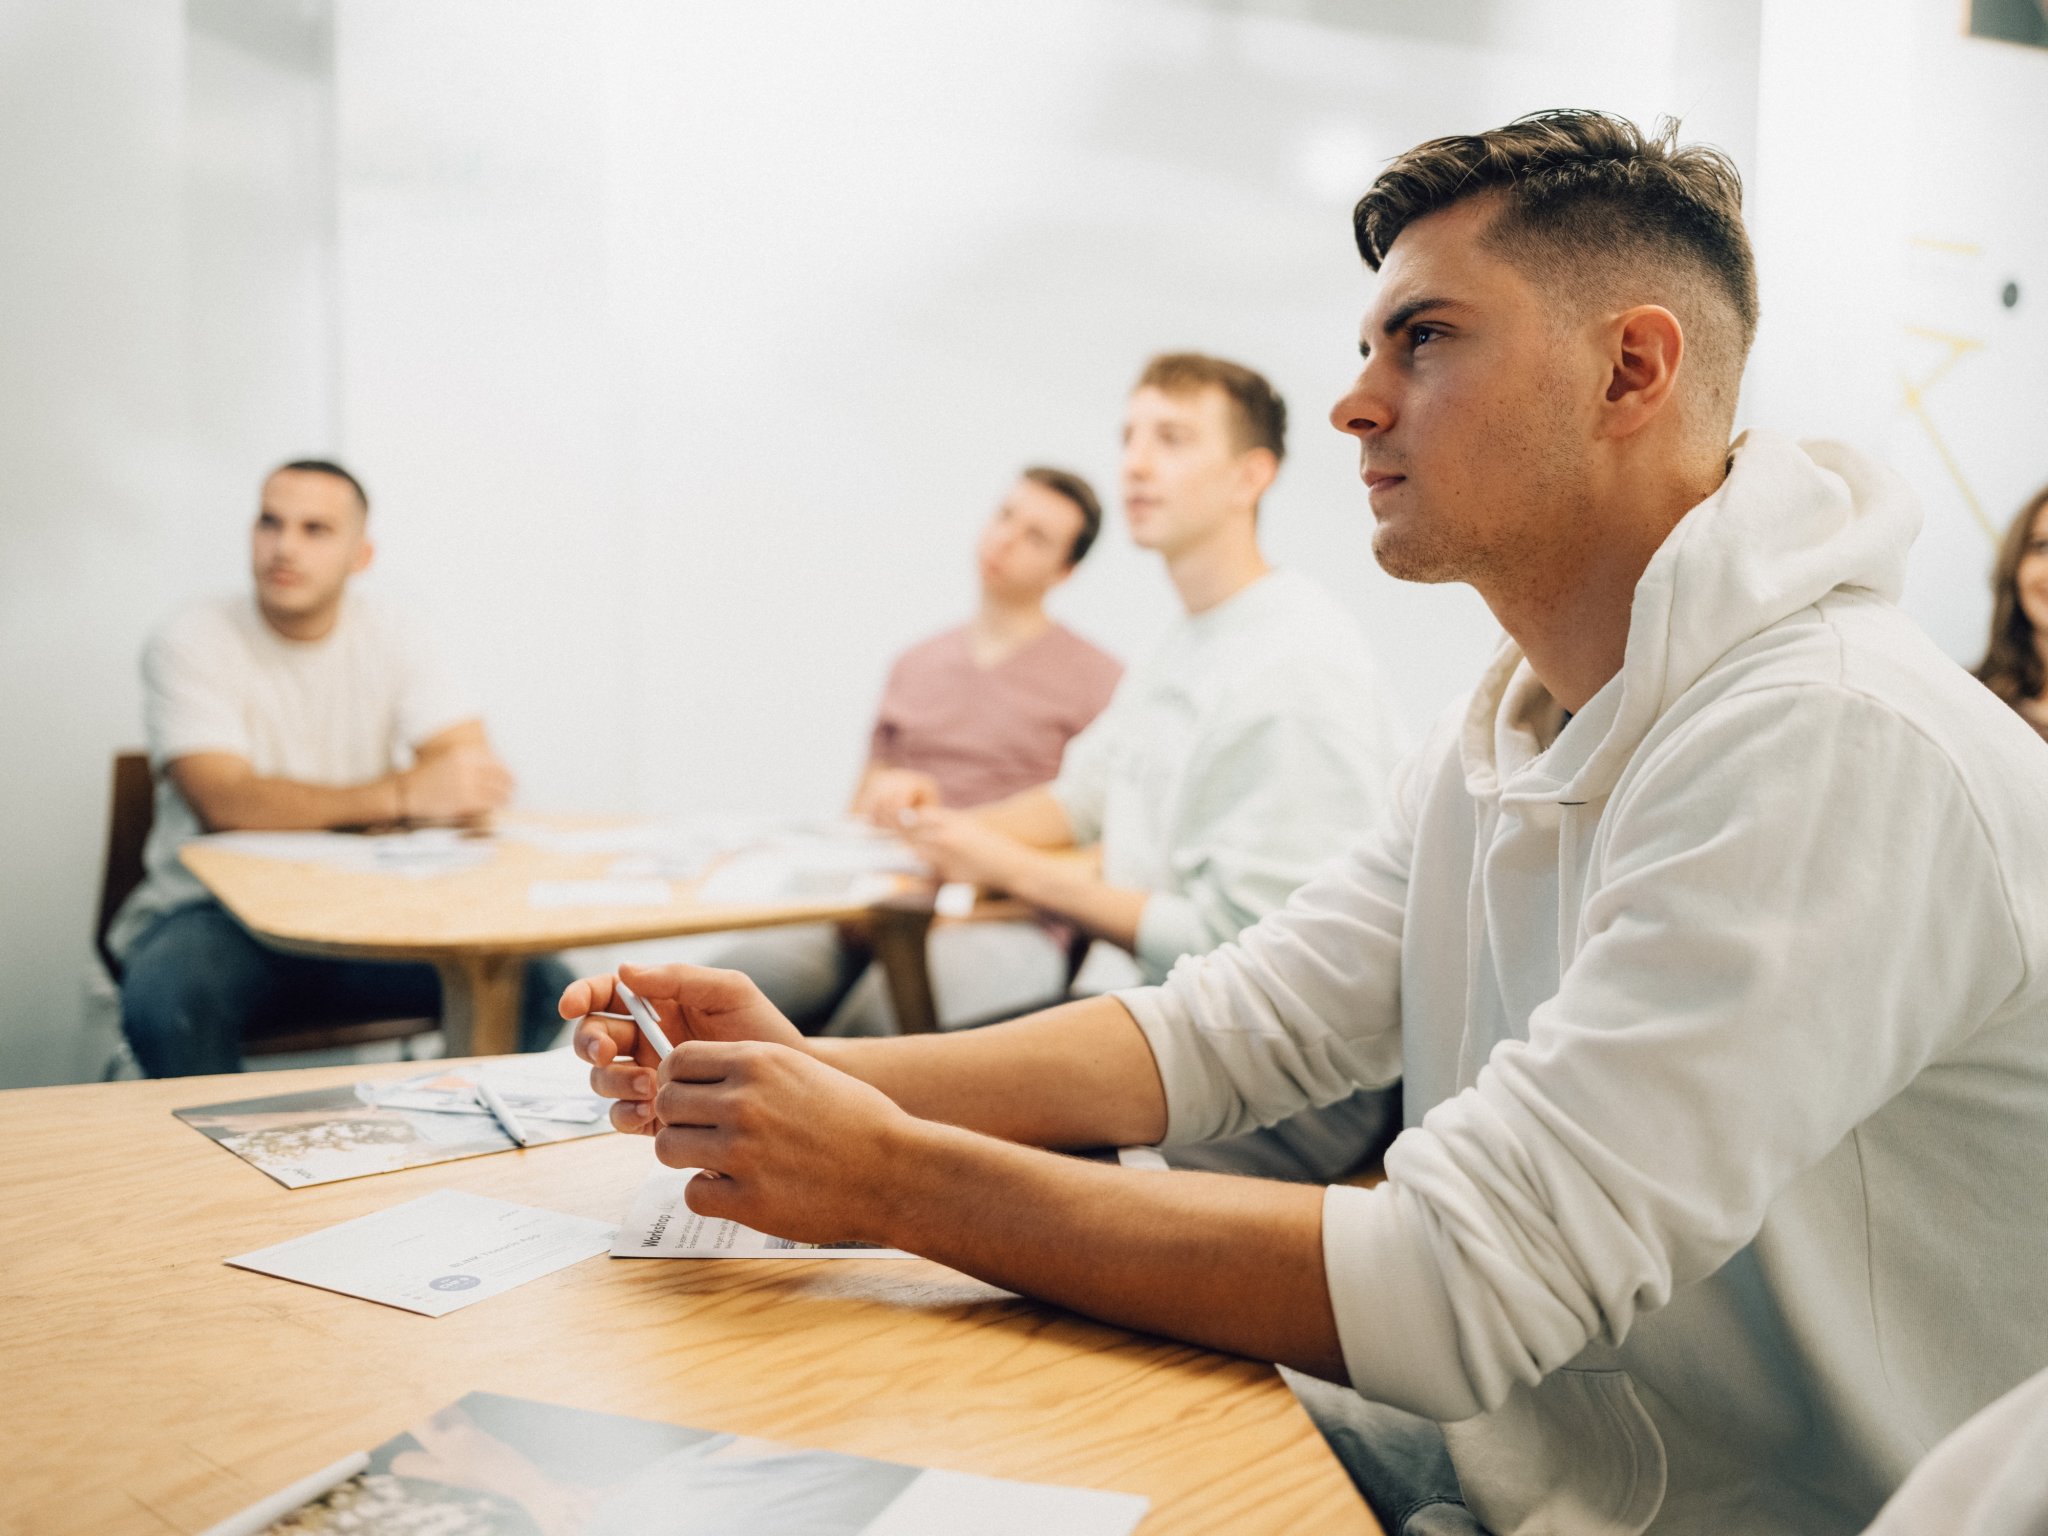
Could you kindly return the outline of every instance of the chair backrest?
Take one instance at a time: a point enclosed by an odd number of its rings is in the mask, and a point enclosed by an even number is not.
[[[116,913],[145,877],[144,850],[153,822],[154,788],[147,755],[137,752],[122,752],[114,758],[109,830],[101,889],[95,943],[110,976],[118,980],[122,970],[106,945],[107,935]]]

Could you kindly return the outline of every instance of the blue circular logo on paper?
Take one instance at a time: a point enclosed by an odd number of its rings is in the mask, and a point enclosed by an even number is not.
[[[438,1277],[429,1282],[431,1288],[440,1291],[458,1291],[477,1287],[481,1282],[478,1276],[460,1274],[452,1274]]]

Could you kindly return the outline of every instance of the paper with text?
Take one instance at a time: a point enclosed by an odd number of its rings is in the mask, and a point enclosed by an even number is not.
[[[611,1250],[612,1257],[707,1259],[730,1258],[880,1258],[895,1259],[916,1257],[897,1249],[858,1244],[807,1244],[767,1235],[732,1221],[706,1218],[688,1209],[683,1191],[700,1170],[659,1168],[641,1184]]]
[[[605,1223],[453,1190],[445,1190],[226,1261],[230,1265],[436,1317],[478,1302],[607,1250],[618,1230]]]

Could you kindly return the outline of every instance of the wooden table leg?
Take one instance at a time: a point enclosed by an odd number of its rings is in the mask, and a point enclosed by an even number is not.
[[[442,1027],[449,1057],[508,1054],[518,1050],[521,997],[526,956],[499,953],[455,956],[437,963],[442,983]]]
[[[900,1031],[905,1034],[935,1033],[938,1023],[927,959],[927,940],[933,917],[930,893],[887,898],[875,906],[868,917],[869,940],[876,959],[883,969]]]

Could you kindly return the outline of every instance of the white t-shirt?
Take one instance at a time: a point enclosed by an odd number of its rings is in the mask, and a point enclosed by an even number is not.
[[[119,912],[108,938],[117,956],[158,916],[205,897],[206,891],[178,860],[178,848],[204,829],[165,771],[170,761],[200,753],[227,753],[246,759],[258,775],[334,787],[364,783],[401,768],[411,747],[478,713],[450,685],[411,629],[370,599],[350,593],[330,634],[317,641],[294,641],[276,634],[248,595],[205,599],[180,613],[156,631],[142,655],[145,731],[156,782],[154,823],[145,851],[146,879]]]
[[[1136,936],[1135,957],[1148,980],[1161,981],[1180,956],[1210,951],[1276,908],[1328,858],[1359,840],[1375,823],[1403,745],[1358,627],[1321,586],[1291,572],[1276,570],[1209,610],[1177,620],[1142,664],[1126,675],[1104,713],[1069,743],[1053,788],[1078,844],[1101,840],[1106,883],[1150,892]]]

